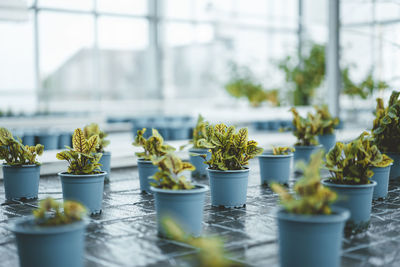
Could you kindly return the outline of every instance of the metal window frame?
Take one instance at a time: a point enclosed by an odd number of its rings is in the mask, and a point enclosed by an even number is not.
[[[93,100],[97,101],[101,100],[101,92],[98,90],[100,82],[99,77],[99,61],[98,54],[99,50],[98,29],[98,18],[101,16],[125,18],[138,19],[143,19],[147,21],[149,25],[149,46],[152,51],[152,65],[155,76],[155,83],[153,86],[157,87],[159,98],[166,99],[175,94],[170,92],[171,89],[166,88],[164,80],[164,55],[165,51],[164,24],[173,22],[180,23],[186,23],[194,25],[203,24],[215,24],[216,20],[170,18],[165,16],[165,0],[147,0],[148,7],[148,11],[147,15],[141,15],[109,12],[97,11],[97,0],[93,0],[93,8],[90,10],[80,10],[68,8],[59,8],[40,6],[38,0],[34,0],[32,4],[29,8],[34,14],[34,30],[33,37],[34,49],[35,87],[38,102],[37,105],[39,111],[47,111],[49,108],[49,99],[47,98],[41,83],[40,50],[39,34],[40,30],[39,21],[39,12],[58,12],[66,14],[74,14],[91,15],[94,19],[94,38],[93,47],[95,55],[93,65],[93,69],[95,78],[92,95],[93,95]],[[302,29],[300,24],[297,28],[264,26],[241,23],[236,23],[226,22],[232,27],[242,30],[249,30],[262,31],[268,34],[274,33],[289,34],[297,34],[299,38],[299,54],[301,50],[301,35]],[[225,22],[218,21],[219,24],[224,24]],[[302,0],[298,0],[300,7]],[[194,8],[194,1],[192,1],[192,8]],[[237,10],[233,11],[236,15]],[[301,19],[299,19],[299,24],[301,23]]]

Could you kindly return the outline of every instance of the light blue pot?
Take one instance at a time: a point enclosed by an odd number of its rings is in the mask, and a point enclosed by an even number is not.
[[[196,189],[186,190],[168,190],[151,187],[151,190],[154,194],[157,217],[158,233],[165,237],[165,232],[162,226],[162,220],[167,217],[173,219],[177,224],[181,226],[186,233],[195,236],[200,236],[202,232],[202,225],[205,194],[208,190],[208,187],[204,185],[195,185]]]
[[[249,169],[247,168],[243,170],[230,170],[224,171],[207,168],[210,183],[211,197],[211,202],[212,206],[221,206],[227,208],[235,208],[242,207],[246,204],[247,192]]]
[[[104,180],[106,173],[102,172],[98,174],[82,175],[76,175],[70,174],[66,172],[57,173],[61,179],[63,196],[64,200],[72,200],[77,201],[83,204],[88,210],[92,214],[97,214],[101,213],[102,209],[102,205],[104,185]]]
[[[59,137],[58,148],[60,149],[64,149],[66,145],[67,146],[72,147],[72,134],[70,133],[61,133]]]
[[[300,162],[298,161],[303,161],[307,164],[309,161],[312,154],[323,148],[322,145],[318,145],[314,146],[294,146],[295,150],[294,155],[294,159],[295,163]]]
[[[371,168],[374,173],[374,175],[370,179],[377,182],[377,184],[374,188],[373,193],[373,199],[375,200],[380,199],[384,199],[387,197],[388,191],[389,179],[389,175],[391,167],[391,165],[388,166],[382,168],[378,167]]]
[[[33,146],[35,145],[35,133],[29,132],[24,132],[23,139],[22,137],[22,142],[24,145]]]
[[[169,127],[168,129],[169,135],[169,139],[172,140],[185,140],[189,139],[189,131],[187,127],[183,127],[183,125],[181,126]]]
[[[149,181],[150,181],[149,177],[153,176],[158,170],[158,166],[153,165],[151,161],[147,161],[142,159],[138,159],[137,164],[138,162],[138,170],[139,176],[140,188],[142,192],[151,193]]]
[[[191,176],[195,178],[207,178],[207,169],[208,165],[204,163],[205,159],[200,156],[191,155],[192,153],[195,154],[203,154],[207,155],[205,160],[209,160],[211,157],[211,152],[209,152],[209,149],[191,148],[189,151],[189,155],[190,163],[195,166],[195,170],[191,172]]]
[[[316,267],[339,267],[343,232],[345,222],[350,216],[349,210],[333,207],[331,215],[306,215],[292,214],[282,209],[277,212],[279,243],[279,250],[280,266],[285,267],[299,266]]]
[[[43,267],[83,267],[84,243],[84,235],[85,229],[88,223],[84,220],[70,224],[59,226],[37,226],[32,215],[17,219],[8,229],[15,234],[18,251],[18,254],[21,267],[34,267],[38,266]]]
[[[384,153],[392,159],[394,160],[393,163],[393,164],[390,170],[390,180],[400,179],[400,153],[392,152],[386,152],[388,153]]]
[[[106,172],[105,179],[106,180],[108,181],[110,179],[111,169],[111,152],[104,152],[103,151],[102,156],[99,162],[99,163],[103,165],[100,167],[102,171]]]
[[[47,150],[53,150],[58,149],[58,143],[59,135],[54,133],[41,133],[37,135],[38,141],[38,143],[44,145],[44,149]]]
[[[323,147],[325,151],[325,153],[329,152],[330,149],[335,146],[336,142],[336,135],[334,134],[326,134],[322,135],[318,135],[318,141]]]
[[[12,166],[3,164],[3,171],[4,181],[5,195],[7,200],[19,200],[23,198],[29,199],[33,199],[37,198],[38,194],[39,183],[40,177],[40,165],[34,165]]]
[[[370,184],[360,185],[355,185],[335,184],[331,182],[327,179],[322,181],[323,185],[330,188],[338,194],[338,200],[332,205],[344,208],[349,210],[351,215],[348,222],[349,227],[356,231],[363,230],[367,228],[369,224],[372,205],[372,201],[373,191],[377,183],[372,180]]]
[[[272,182],[283,184],[288,184],[290,176],[293,156],[293,152],[287,155],[275,155],[271,152],[264,152],[262,155],[258,156],[260,168],[261,184],[268,184]]]

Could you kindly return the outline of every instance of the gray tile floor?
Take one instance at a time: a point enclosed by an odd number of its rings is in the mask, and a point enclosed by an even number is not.
[[[137,169],[133,168],[113,170],[110,183],[105,186],[103,206],[103,213],[96,217],[92,218],[86,234],[86,252],[85,256],[86,266],[193,266],[193,256],[196,251],[187,245],[157,237],[154,204],[152,196],[140,194]],[[259,185],[259,176],[258,163],[255,159],[251,164],[247,203],[246,207],[241,209],[223,210],[211,207],[209,193],[206,197],[204,224],[204,235],[218,235],[224,239],[226,247],[232,259],[254,266],[278,266],[278,257],[275,215],[277,196],[272,194],[269,189]],[[344,239],[342,262],[342,266],[400,266],[400,182],[393,182],[390,187],[388,200],[374,203],[369,231]],[[37,206],[37,201],[26,203],[2,204],[0,208],[0,266],[18,266],[18,260],[14,236],[4,228],[10,219],[29,214]],[[58,199],[62,198],[60,180],[55,176],[41,177],[39,199],[48,196]],[[4,190],[1,182],[0,187],[0,202],[4,203]],[[198,181],[204,184],[208,181]]]

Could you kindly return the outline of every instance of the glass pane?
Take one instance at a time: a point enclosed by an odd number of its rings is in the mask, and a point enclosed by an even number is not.
[[[0,34],[1,38],[0,47],[0,106],[0,110],[3,111],[10,109],[14,112],[27,111],[33,111],[36,105],[35,90],[34,52],[33,41],[33,27],[32,14],[29,14],[29,20],[22,22],[12,22],[0,21]]]
[[[44,7],[55,8],[70,9],[85,10],[89,10],[93,9],[93,0],[39,0],[38,3],[39,6]]]
[[[165,0],[166,17],[170,18],[189,19],[191,19],[194,17],[194,1],[188,0]]]
[[[150,53],[152,52],[148,49],[148,24],[146,20],[138,19],[107,17],[99,17],[98,25],[99,29],[99,52],[100,68],[99,72],[100,82],[99,84],[103,99],[116,99],[139,98],[150,97],[155,98],[158,93],[158,88],[151,86],[151,82],[155,81],[154,72],[152,68]]]
[[[93,83],[95,74],[93,58],[94,28],[94,20],[92,16],[88,15],[64,14],[63,13],[41,12],[39,15],[39,35],[41,80],[44,92],[43,97],[56,98],[58,100],[66,98],[64,97],[75,99],[89,99],[93,93],[94,84]]]
[[[142,15],[146,15],[148,10],[147,5],[147,0],[98,0],[97,3],[98,10],[101,12],[119,13],[130,14]]]

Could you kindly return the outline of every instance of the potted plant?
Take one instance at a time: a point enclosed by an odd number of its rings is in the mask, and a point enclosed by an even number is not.
[[[322,161],[322,150],[312,156],[308,166],[303,165],[303,177],[297,181],[294,187],[294,193],[290,194],[285,188],[278,184],[274,183],[271,186],[272,190],[279,194],[282,207],[277,213],[280,266],[297,266],[318,267],[322,266],[329,267],[336,267],[340,266],[340,259],[343,230],[346,221],[350,215],[348,210],[336,207],[331,205],[337,200],[337,194],[321,184],[320,179],[320,169]]]
[[[322,105],[320,106],[313,106],[316,110],[316,114],[315,119],[319,122],[317,123],[318,127],[318,141],[324,148],[327,153],[335,144],[336,142],[336,136],[334,131],[336,126],[339,124],[339,118],[333,118],[329,111],[328,106],[326,105]]]
[[[243,207],[246,203],[247,190],[249,170],[247,166],[249,160],[262,153],[263,149],[257,146],[257,142],[252,140],[248,140],[248,128],[242,128],[237,133],[234,126],[227,127],[225,124],[218,124],[214,127],[211,125],[207,127],[207,132],[208,140],[204,139],[198,141],[203,146],[210,148],[211,152],[211,159],[205,162],[209,166],[207,169],[209,177],[211,192],[211,204],[214,206],[222,206],[226,208]]]
[[[99,138],[99,143],[97,147],[96,148],[96,153],[101,153],[102,155],[99,162],[101,165],[101,170],[105,171],[106,172],[105,181],[109,181],[111,170],[111,152],[105,151],[105,147],[107,147],[110,143],[110,141],[105,139],[106,138],[108,134],[103,131],[100,129],[98,124],[94,123],[91,124],[86,126],[85,126],[83,130],[86,139],[88,139],[96,134]]]
[[[35,266],[48,267],[68,267],[72,266],[76,267],[83,266],[84,242],[84,234],[87,223],[84,217],[86,212],[85,208],[81,204],[71,201],[66,201],[62,204],[50,198],[41,201],[38,209],[33,211],[33,216],[25,216],[14,221],[14,222],[8,229],[15,234],[20,264],[21,267]]]
[[[153,165],[152,161],[151,161],[153,157],[160,157],[176,149],[171,146],[164,144],[164,140],[163,138],[156,129],[152,129],[152,135],[147,140],[144,136],[146,133],[146,128],[141,129],[143,130],[138,130],[135,138],[135,142],[132,143],[132,145],[142,147],[144,151],[135,153],[138,158],[137,162],[138,164],[139,179],[140,183],[140,188],[142,192],[151,193],[150,188],[149,181],[149,177],[154,175],[158,170],[157,166]]]
[[[339,196],[339,200],[334,205],[350,210],[351,216],[347,224],[346,229],[347,233],[364,231],[369,224],[372,202],[373,190],[378,183],[370,179],[374,174],[371,168],[375,166],[384,167],[391,164],[390,159],[383,157],[376,145],[371,145],[371,143],[364,140],[364,133],[360,137],[347,144],[344,144],[339,142],[327,153],[326,158],[325,166],[330,171],[331,177],[322,181],[323,184],[336,192]]]
[[[316,138],[318,126],[314,117],[311,113],[307,113],[307,117],[301,117],[298,112],[295,108],[290,108],[293,115],[293,126],[294,124],[293,135],[298,139],[294,146],[295,150],[294,154],[294,158],[295,162],[302,160],[303,161],[308,162],[310,158],[311,154],[312,154],[323,147],[319,144]]]
[[[389,179],[390,169],[393,164],[393,160],[385,154],[381,153],[382,155],[382,159],[375,162],[371,162],[370,168],[373,172],[372,180],[377,182],[377,184],[374,188],[373,193],[373,200],[382,200],[386,198],[388,193]],[[363,147],[370,148],[373,144],[373,139],[369,133],[363,132],[359,138],[363,143]]]
[[[378,97],[377,102],[376,111],[375,113],[376,117],[373,122],[372,135],[374,139],[374,142],[382,153],[384,153],[394,160],[393,165],[390,171],[390,179],[396,179],[400,177],[400,130],[399,126],[400,114],[400,92],[393,91],[389,100],[388,105],[385,109],[385,107],[382,99]]]
[[[44,146],[40,144],[33,146],[23,145],[21,139],[16,140],[10,131],[4,128],[0,128],[0,160],[4,160],[6,162],[2,166],[4,181],[5,195],[7,200],[11,200],[32,199],[37,198],[38,194],[39,181],[40,177],[40,164],[36,159],[37,155],[42,155],[44,148]]]
[[[191,171],[195,169],[193,165],[187,162],[182,162],[172,151],[160,157],[153,156],[152,160],[153,164],[158,166],[158,170],[151,178],[155,180],[151,184],[151,190],[154,194],[156,211],[157,215],[158,230],[161,235],[165,236],[165,232],[162,226],[162,219],[165,217],[172,217],[189,235],[199,236],[202,231],[203,210],[205,194],[208,190],[208,186],[197,184],[195,185],[186,180],[185,176],[180,174],[184,171]]]
[[[87,140],[81,128],[77,128],[74,132],[72,140],[73,148],[67,147],[67,150],[57,153],[56,157],[60,160],[66,160],[69,166],[67,171],[58,173],[61,179],[63,196],[64,200],[75,200],[85,205],[92,215],[101,213],[104,185],[104,181],[106,173],[107,172],[101,171],[99,162],[103,154],[96,152],[100,139],[98,135],[94,135]]]
[[[276,182],[282,184],[288,184],[291,171],[291,166],[293,155],[294,149],[287,147],[273,147],[272,151],[268,151],[258,156],[260,169],[261,183],[264,184],[269,184],[272,182]]]
[[[205,160],[209,160],[211,157],[211,153],[208,148],[201,144],[199,140],[203,139],[207,139],[207,126],[210,124],[200,115],[199,114],[198,119],[196,126],[193,130],[193,139],[189,143],[193,145],[193,146],[189,151],[190,163],[195,166],[195,170],[191,172],[192,177],[199,178],[207,178],[207,164],[204,164]],[[201,155],[205,155],[205,158],[201,156]]]

